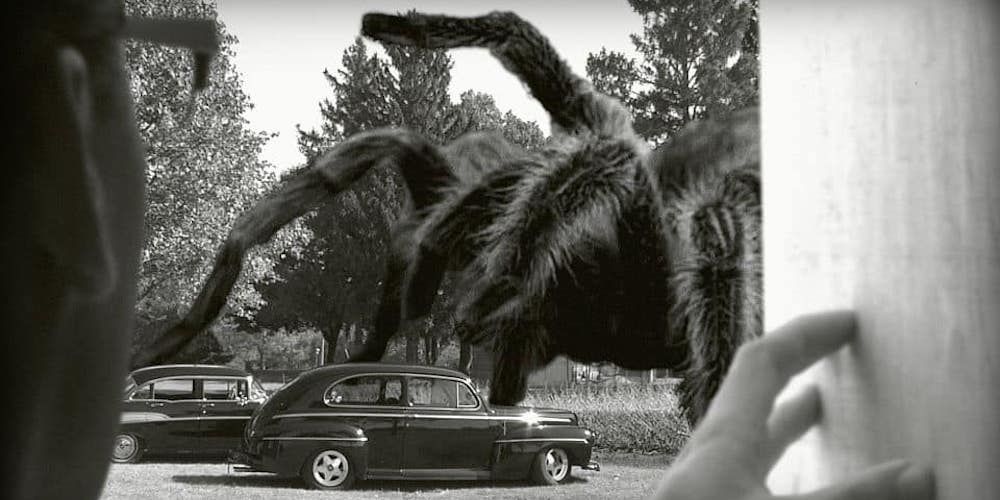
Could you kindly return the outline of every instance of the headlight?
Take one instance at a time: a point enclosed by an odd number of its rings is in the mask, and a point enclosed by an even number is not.
[[[522,415],[522,420],[523,420],[530,425],[537,425],[540,420],[540,416],[533,411],[529,411]]]

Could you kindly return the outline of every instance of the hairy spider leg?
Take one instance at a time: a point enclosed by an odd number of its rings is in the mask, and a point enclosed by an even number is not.
[[[523,170],[516,165],[487,174],[480,182],[445,200],[433,214],[428,215],[416,238],[416,252],[406,280],[404,314],[407,319],[414,319],[425,315],[431,307],[437,287],[449,266],[466,270],[482,247],[481,236],[513,195],[513,188],[523,175]]]
[[[487,336],[493,342],[498,370],[494,375],[497,386],[490,396],[498,401],[517,401],[528,375],[555,355],[548,329],[551,314],[574,314],[571,310],[559,311],[551,306],[551,292],[557,285],[557,275],[575,262],[591,260],[598,249],[617,246],[616,223],[622,207],[633,195],[633,178],[640,156],[622,141],[607,140],[591,143],[581,143],[577,150],[567,152],[560,157],[548,156],[546,164],[530,164],[513,189],[513,197],[502,206],[503,210],[483,232],[484,247],[477,253],[468,293],[459,301],[457,319],[480,337]],[[499,379],[516,376],[517,380]]]
[[[396,129],[381,129],[356,135],[336,146],[329,152],[317,158],[312,165],[290,179],[269,196],[249,210],[238,219],[218,254],[212,271],[185,317],[178,323],[163,333],[132,360],[135,367],[165,362],[179,351],[216,318],[224,305],[239,275],[246,252],[254,246],[265,243],[280,229],[295,219],[314,209],[322,202],[338,194],[374,167],[383,163],[404,164],[433,171],[446,163],[433,145],[414,133]]]
[[[554,359],[554,351],[536,343],[538,339],[547,337],[541,324],[525,319],[511,323],[497,322],[492,324],[490,328],[497,330],[488,335],[493,339],[494,358],[493,363],[493,375],[490,382],[489,400],[492,405],[515,405],[524,399],[526,395],[529,375],[534,371],[546,365]]]
[[[461,307],[459,316],[471,323],[487,322],[515,312],[518,308],[482,306],[500,296],[520,296],[519,301],[528,302],[543,299],[554,282],[558,270],[567,268],[573,260],[590,258],[594,247],[617,245],[616,223],[623,207],[634,194],[634,175],[640,156],[626,142],[615,140],[581,143],[577,149],[557,155],[553,153],[547,158],[548,166],[541,164],[529,170],[516,187],[513,198],[505,205],[503,213],[488,227],[485,236],[488,245],[479,256],[484,272],[478,277],[480,293],[472,295]]]
[[[499,213],[503,204],[510,198],[513,185],[522,175],[525,152],[506,141],[500,134],[486,133],[472,133],[457,139],[441,149],[460,181],[450,185],[435,206],[425,212],[414,239],[415,253],[405,281],[403,315],[407,320],[422,317],[429,312],[449,263],[455,268],[465,267],[477,251],[477,236]]]
[[[580,93],[590,87],[589,83],[574,74],[543,35],[532,25],[511,12],[493,12],[484,16],[470,17],[458,17],[412,13],[404,16],[377,14],[366,14],[362,21],[362,34],[383,42],[433,49],[467,47],[488,47],[505,67],[527,84],[532,93],[559,126],[566,130],[576,130],[584,116],[577,101]]]

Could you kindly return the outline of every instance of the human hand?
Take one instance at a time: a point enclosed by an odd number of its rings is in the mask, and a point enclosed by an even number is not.
[[[788,447],[821,418],[820,396],[816,387],[811,387],[772,410],[776,397],[791,377],[850,341],[855,335],[854,316],[848,312],[833,312],[798,318],[768,335],[747,344],[739,350],[727,376],[703,420],[660,484],[655,498],[667,500],[708,499],[733,500],[761,500],[775,498],[766,487],[766,475]],[[888,499],[929,500],[934,498],[934,478],[929,468],[898,460],[876,466],[846,481],[811,493],[783,498],[808,500]]]

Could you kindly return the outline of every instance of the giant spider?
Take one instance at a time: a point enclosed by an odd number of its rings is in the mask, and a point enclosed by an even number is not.
[[[174,353],[217,316],[238,275],[246,250],[267,241],[277,230],[339,192],[375,166],[386,164],[400,168],[411,199],[406,212],[394,229],[374,331],[354,361],[379,361],[402,321],[427,314],[445,273],[452,272],[460,289],[456,333],[466,341],[492,343],[496,358],[489,399],[496,404],[515,404],[524,398],[528,375],[560,354],[585,362],[612,362],[629,369],[669,368],[683,371],[681,401],[692,423],[704,413],[738,346],[761,332],[758,154],[756,110],[737,113],[729,121],[693,123],[655,153],[634,133],[629,112],[618,101],[600,93],[570,70],[539,31],[513,13],[497,12],[467,19],[415,13],[403,16],[368,14],[363,18],[362,33],[383,42],[428,48],[485,47],[526,84],[552,118],[553,139],[540,152],[528,153],[492,133],[467,134],[442,147],[404,129],[381,129],[358,134],[340,143],[243,215],[229,234],[211,274],[184,320],[162,335],[136,360],[139,365],[161,360]]]

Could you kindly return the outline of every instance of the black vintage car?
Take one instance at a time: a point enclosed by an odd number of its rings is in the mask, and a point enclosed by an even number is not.
[[[271,396],[253,415],[239,449],[230,456],[245,471],[261,471],[301,477],[308,486],[321,489],[347,488],[358,479],[530,479],[543,484],[556,484],[568,479],[573,465],[599,471],[599,466],[590,459],[594,438],[590,431],[578,425],[577,415],[565,410],[518,407],[490,407],[476,391],[469,378],[459,372],[437,367],[361,363],[326,366],[306,372]]]
[[[247,372],[225,366],[203,365],[165,365],[143,368],[132,372],[126,379],[120,429],[115,441],[112,460],[120,463],[137,461],[146,454],[172,455],[189,454],[224,457],[239,445],[243,431],[252,414],[267,397],[263,389]]]

